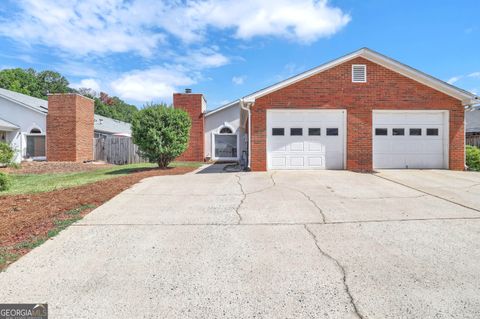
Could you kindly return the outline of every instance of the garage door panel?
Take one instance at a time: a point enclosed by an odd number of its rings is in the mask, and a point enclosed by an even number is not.
[[[445,161],[445,153],[448,149],[447,141],[444,136],[444,124],[448,115],[445,111],[435,111],[431,112],[373,112],[373,164],[374,168],[444,168],[446,164]],[[376,135],[376,128],[387,129],[388,135]],[[404,135],[393,135],[393,129],[404,129]]]
[[[268,168],[273,169],[324,169],[330,167],[337,169],[342,169],[344,164],[344,122],[345,110],[334,111],[330,110],[288,110],[284,111],[267,111],[267,160]],[[326,136],[327,128],[338,128],[338,136]],[[272,128],[284,128],[284,135],[273,135]],[[291,133],[299,134],[299,130],[296,132],[291,132],[291,128],[301,129],[301,135],[291,135]],[[332,152],[328,157],[329,159],[327,165],[326,154]],[[285,160],[278,160],[282,158]]]
[[[294,142],[290,144],[290,151],[304,151],[304,142]]]
[[[290,166],[295,167],[303,167],[305,163],[304,162],[304,158],[303,156],[301,157],[289,157]]]
[[[323,167],[324,165],[324,157],[307,157],[308,159],[308,165],[312,167]]]

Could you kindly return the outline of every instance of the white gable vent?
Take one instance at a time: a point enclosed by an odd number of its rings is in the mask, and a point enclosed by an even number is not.
[[[357,83],[363,83],[367,82],[366,65],[362,65],[354,64],[352,66],[352,82]]]

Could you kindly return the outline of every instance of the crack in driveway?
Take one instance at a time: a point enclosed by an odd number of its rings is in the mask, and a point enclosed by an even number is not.
[[[283,187],[297,192],[301,194],[312,204],[313,204],[319,213],[322,219],[322,223],[326,223],[326,217],[323,211],[313,199],[306,193],[298,189],[292,187],[279,185],[281,186],[279,187]],[[274,174],[273,172],[270,176],[271,179],[275,187],[277,184],[273,176]]]
[[[237,224],[241,224],[243,220],[242,216],[240,213],[240,209],[247,197],[249,195],[265,191],[266,190],[270,189],[276,186],[275,179],[274,181],[273,176],[273,172],[270,176],[270,177],[273,183],[273,185],[267,187],[259,190],[247,193],[245,191],[241,182],[241,176],[237,174],[235,175],[237,179],[237,183],[239,186],[243,197],[239,204],[235,209],[235,211],[239,219]]]
[[[342,278],[344,289],[349,298],[350,303],[352,307],[357,318],[364,319],[363,315],[359,311],[358,307],[353,297],[347,282],[347,276],[345,268],[341,265],[339,261],[327,253],[321,248],[315,235],[308,227],[306,224],[302,224],[309,235],[313,240],[319,252],[325,257],[334,262],[337,267],[340,271],[342,275]]]
[[[453,204],[469,209],[480,213],[480,209],[475,208],[449,199],[420,189],[401,182],[388,178],[384,176],[380,176],[379,174],[371,174],[374,176],[382,179],[408,188],[422,193],[436,198],[442,200],[446,201]]]
[[[243,195],[243,196],[240,202],[236,208],[235,207],[235,211],[238,217],[238,224],[240,224],[241,223],[243,219],[239,211],[241,206],[242,206],[247,196],[247,195],[244,190],[241,182],[241,178],[238,174],[234,175],[237,177],[237,184],[239,185],[241,192]]]

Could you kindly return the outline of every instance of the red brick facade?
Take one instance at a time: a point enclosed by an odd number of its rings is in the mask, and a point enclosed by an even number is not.
[[[266,110],[275,108],[306,109],[347,109],[347,169],[357,171],[372,171],[372,110],[448,110],[450,119],[449,168],[455,170],[464,170],[464,109],[460,101],[450,96],[440,92],[363,58],[359,57],[349,61],[257,99],[252,107],[251,168],[256,171],[263,171],[267,170],[266,131]],[[367,64],[367,83],[352,83],[351,74],[352,64]]]
[[[177,160],[186,161],[204,161],[205,156],[204,155],[204,109],[205,102],[202,94],[182,93],[177,93],[173,95],[173,107],[185,110],[190,116],[192,121],[192,125],[190,133],[189,145],[187,149]]]
[[[94,101],[77,94],[54,94],[48,96],[47,135],[46,141],[47,145],[47,161],[66,161],[79,162],[93,160],[94,115]]]

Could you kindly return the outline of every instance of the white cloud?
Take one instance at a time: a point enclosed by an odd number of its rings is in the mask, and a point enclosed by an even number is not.
[[[480,78],[480,72],[472,72],[474,73],[470,73],[468,76],[468,77],[479,78]]]
[[[235,76],[233,77],[232,78],[232,82],[236,85],[240,85],[244,84],[244,82],[246,78],[246,76]]]
[[[86,78],[88,79],[83,79],[79,82],[70,84],[70,87],[75,88],[73,89],[87,88],[91,89],[98,93],[102,90],[101,89],[99,82],[97,80],[90,78]]]
[[[154,30],[148,20],[149,16],[148,1],[135,1],[134,4],[145,4],[143,11],[135,11],[132,4],[117,0],[100,1],[92,0],[67,0],[63,1],[49,0],[40,1],[36,0],[24,0],[17,3],[20,9],[17,15],[12,16],[10,20],[0,24],[0,34],[28,44],[41,44],[79,55],[127,52],[136,52],[142,55],[150,55],[160,42],[164,40],[165,35],[161,32]]]
[[[168,19],[168,24],[164,26],[169,32],[186,41],[194,41],[203,37],[207,27],[213,27],[219,29],[232,29],[236,38],[247,39],[257,36],[276,36],[293,39],[303,42],[311,42],[323,37],[330,36],[337,32],[351,20],[350,16],[338,8],[329,5],[328,0],[246,0],[242,1],[234,0],[207,0],[203,1],[190,1],[186,7],[178,7],[174,9]]]
[[[132,100],[139,102],[148,102],[160,99],[165,100],[170,100],[174,92],[178,92],[180,87],[194,84],[197,82],[195,73],[192,75],[184,68],[177,66],[158,66],[149,69],[132,71],[123,75],[118,79],[112,82],[111,86],[115,93],[122,98]]]
[[[101,55],[113,53],[135,52],[144,56],[150,56],[158,49],[159,45],[166,43],[168,34],[186,43],[207,40],[210,29],[222,30],[237,38],[248,39],[258,36],[276,36],[304,42],[309,42],[335,34],[352,19],[340,9],[329,4],[327,0],[200,0],[193,1],[117,0],[66,0],[62,1],[50,0],[23,0],[17,2],[19,12],[7,20],[0,23],[0,34],[28,44],[40,44],[78,55]],[[212,59],[211,63],[222,63]]]
[[[447,83],[452,84],[453,84],[459,81],[462,77],[463,76],[453,76],[455,77],[450,77],[452,78],[448,79]]]
[[[218,52],[218,49],[214,48],[203,48],[201,49],[192,51],[188,53],[184,56],[179,56],[175,57],[175,61],[183,64],[188,66],[193,69],[202,70],[200,69],[219,67],[225,65],[229,63],[229,58]]]

